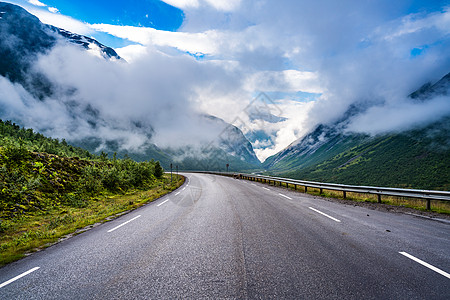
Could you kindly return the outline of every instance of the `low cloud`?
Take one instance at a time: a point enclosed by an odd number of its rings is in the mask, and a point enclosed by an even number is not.
[[[46,7],[47,5],[43,3],[38,0],[28,0],[29,3],[36,6]]]
[[[217,138],[223,128],[211,126],[201,116],[203,112],[196,107],[194,99],[198,98],[198,91],[209,90],[219,93],[228,90],[227,84],[234,81],[234,76],[211,62],[198,63],[194,58],[187,56],[170,57],[155,49],[147,48],[145,54],[129,63],[119,61],[115,62],[107,61],[77,47],[63,43],[53,49],[50,53],[41,56],[35,68],[57,86],[62,88],[57,94],[39,104],[43,107],[48,106],[48,111],[40,111],[41,118],[50,120],[34,128],[43,128],[49,132],[59,132],[58,136],[63,136],[80,139],[84,137],[95,136],[113,140],[117,138],[123,141],[123,147],[137,149],[147,142],[151,142],[163,147],[181,147],[186,145],[207,143]],[[56,101],[64,109],[63,118],[68,120],[64,125],[59,122],[52,125],[53,105]],[[74,127],[74,118],[82,120],[81,128]]]
[[[198,8],[202,6],[208,6],[212,7],[217,10],[224,11],[231,11],[236,9],[240,4],[241,0],[162,0],[165,2],[173,6],[181,9],[192,8]]]
[[[446,100],[436,99],[419,104],[408,101],[407,96],[428,81],[436,81],[450,71],[449,7],[420,8],[416,13],[404,13],[408,5],[405,1],[394,3],[365,3],[322,1],[307,3],[292,1],[263,2],[249,1],[239,4],[239,8],[229,13],[212,12],[209,7],[198,2],[179,6],[185,10],[186,19],[180,32],[168,33],[150,29],[124,28],[119,26],[95,25],[93,28],[143,43],[177,49],[184,52],[202,54],[234,69],[243,82],[233,87],[241,96],[231,92],[209,100],[207,92],[201,94],[198,103],[203,110],[223,118],[230,122],[238,116],[246,124],[240,128],[245,132],[249,126],[255,131],[257,126],[235,109],[230,117],[222,108],[230,104],[242,108],[237,102],[242,101],[248,104],[249,99],[242,99],[258,91],[289,93],[302,92],[322,94],[305,107],[301,96],[277,100],[288,120],[275,124],[258,123],[262,130],[271,136],[272,146],[262,147],[268,143],[260,140],[254,144],[261,159],[282,149],[321,123],[331,123],[340,119],[351,106],[359,108],[359,115],[349,123],[348,131],[374,133],[404,130],[434,121],[448,111],[440,108]],[[413,56],[414,49],[420,49],[419,55]]]
[[[379,106],[374,106],[368,109],[365,113],[354,118],[347,127],[347,131],[354,132],[363,132],[371,134],[380,134],[395,131],[400,132],[404,130],[410,129],[416,126],[425,125],[432,120],[438,120],[450,114],[450,104],[449,106],[450,97],[441,96],[437,96],[428,101],[419,103],[413,102],[409,99]]]
[[[178,32],[165,32],[154,29],[104,24],[86,24],[58,14],[40,12],[39,17],[45,22],[83,34],[103,32],[140,44],[117,49],[119,54],[129,60],[127,64],[106,62],[61,45],[39,61],[40,70],[61,86],[76,87],[76,94],[62,97],[62,102],[89,104],[99,111],[106,128],[116,128],[117,132],[136,131],[136,138],[130,139],[130,144],[137,145],[140,137],[147,138],[133,123],[150,124],[154,131],[152,137],[157,144],[169,145],[175,141],[183,145],[195,140],[206,140],[216,133],[207,131],[203,123],[192,116],[202,113],[212,114],[238,126],[245,132],[265,131],[266,136],[253,142],[259,157],[263,159],[279,151],[307,133],[320,123],[332,123],[340,120],[350,107],[357,107],[360,112],[349,121],[347,130],[372,134],[404,130],[432,122],[448,113],[448,97],[442,96],[419,103],[406,97],[428,81],[435,82],[450,71],[450,10],[446,3],[432,5],[418,1],[378,1],[372,2],[338,1],[206,1],[196,0],[176,1],[168,0],[164,2],[183,9],[187,18]],[[275,97],[274,102],[282,111],[278,117],[287,118],[274,123],[251,119],[244,110],[259,91],[272,92],[292,96]],[[302,96],[304,92],[320,94],[312,100]],[[416,12],[411,12],[411,7],[417,7]]]

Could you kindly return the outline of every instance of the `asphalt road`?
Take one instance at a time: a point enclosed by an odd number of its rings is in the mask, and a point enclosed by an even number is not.
[[[183,187],[173,193],[130,213],[0,269],[0,299],[256,299],[450,299],[450,224],[403,214],[384,212],[328,201],[308,195],[257,183],[212,175],[198,174],[186,174],[188,179]]]

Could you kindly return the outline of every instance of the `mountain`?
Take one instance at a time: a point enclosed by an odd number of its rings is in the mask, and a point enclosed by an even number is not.
[[[214,127],[218,134],[206,145],[186,145],[182,147],[162,149],[154,144],[152,138],[155,134],[151,120],[128,120],[119,125],[116,120],[109,118],[92,103],[87,103],[86,99],[80,99],[74,87],[60,86],[34,67],[40,56],[49,53],[56,45],[70,45],[84,49],[87,53],[96,55],[112,63],[125,62],[114,50],[89,37],[72,33],[63,29],[41,23],[39,19],[18,6],[7,3],[0,2],[0,75],[16,85],[20,85],[38,102],[45,105],[55,105],[55,101],[68,114],[70,125],[73,135],[64,136],[65,139],[73,144],[98,154],[104,151],[112,157],[115,152],[118,157],[128,156],[140,161],[153,159],[158,160],[167,169],[171,163],[179,165],[181,169],[201,170],[212,169],[224,169],[227,163],[234,170],[253,169],[261,166],[255,154],[251,145],[239,129],[215,117],[199,115],[195,117],[204,123],[204,127]],[[136,149],[126,148],[127,138],[133,135],[145,140],[141,146]],[[4,111],[13,109],[20,109],[11,106],[9,102],[0,102],[0,118],[11,119]],[[27,125],[26,120],[31,116],[22,117],[22,112],[18,111],[12,121],[18,124]],[[82,138],[75,138],[79,130],[85,130],[86,126],[93,134],[89,135],[84,134]],[[99,128],[109,132],[120,132],[122,137],[112,134],[105,136],[101,134]],[[48,133],[44,123],[39,130]],[[27,105],[32,101],[27,99],[23,102]],[[179,134],[183,135],[183,128],[179,128]],[[51,101],[46,100],[51,97]]]
[[[225,171],[227,163],[229,166],[229,171],[249,170],[260,168],[261,164],[255,154],[251,144],[240,130],[235,126],[229,124],[219,118],[208,115],[203,115],[204,126],[218,129],[218,133],[217,137],[201,147],[191,146],[176,148],[178,149],[168,148],[164,149],[164,152],[170,154],[173,158],[174,164],[179,165],[180,169],[189,170],[218,170]]]
[[[344,134],[342,130],[330,125],[325,125],[321,124],[312,132],[308,134],[303,138],[295,142],[280,152],[266,159],[262,167],[273,172],[284,172],[312,166],[325,160],[329,159],[345,150],[362,142],[370,138],[366,135],[362,134]]]
[[[0,51],[2,58],[0,61],[0,75],[7,78],[14,83],[19,83],[29,92],[34,96],[42,100],[45,96],[50,96],[53,92],[54,87],[50,81],[42,74],[32,68],[37,59],[39,54],[45,53],[49,51],[59,42],[64,43],[72,43],[93,51],[97,51],[99,55],[109,59],[121,59],[113,49],[105,46],[91,38],[75,34],[59,28],[41,23],[39,19],[20,7],[9,3],[0,2]]]
[[[230,171],[251,170],[260,168],[261,164],[254,152],[252,145],[238,128],[225,122],[221,119],[210,115],[202,115],[198,118],[203,121],[203,126],[217,129],[217,136],[208,143],[201,145],[194,144],[174,147],[159,147],[149,142],[142,146],[139,151],[127,150],[121,148],[121,142],[117,140],[109,140],[105,142],[100,138],[96,137],[71,142],[76,146],[86,149],[94,153],[99,153],[99,149],[111,155],[117,152],[117,156],[121,158],[127,156],[137,161],[142,161],[150,159],[158,160],[166,170],[170,169],[170,163],[175,169],[177,165],[180,170],[207,170],[222,171],[226,170],[227,163]]]
[[[332,124],[320,124],[315,130],[277,154],[267,159],[263,164],[264,169],[270,173],[299,179],[347,184],[429,189],[450,189],[450,116],[445,117],[431,124],[400,133],[392,133],[373,136],[357,133],[349,133],[344,130],[350,119],[365,110],[352,106],[342,119]],[[448,95],[450,87],[450,73],[434,84],[426,84],[410,95],[411,101],[426,101],[432,97]]]
[[[413,99],[424,100],[432,98],[433,96],[440,95],[446,96],[449,95],[450,89],[450,73],[444,76],[444,77],[434,84],[430,82],[427,83],[421,87],[421,88],[409,95],[409,97]]]

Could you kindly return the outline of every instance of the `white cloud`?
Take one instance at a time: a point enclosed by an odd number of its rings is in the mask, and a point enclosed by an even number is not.
[[[263,71],[254,73],[247,78],[245,85],[246,89],[250,91],[254,91],[257,90],[267,92],[273,91],[284,92],[296,92],[301,91],[309,93],[322,93],[323,89],[320,87],[318,75],[312,72],[304,72],[296,70],[286,70],[282,71]]]
[[[436,28],[444,34],[450,34],[450,7],[448,7],[442,12],[427,14],[411,14],[404,17],[391,24],[392,28],[393,29],[389,28],[387,34],[383,31],[387,28],[380,28],[380,34],[384,35],[384,39],[391,40],[403,36],[421,32],[431,28]]]
[[[185,52],[207,54],[211,55],[219,52],[216,42],[217,38],[217,32],[211,31],[200,33],[171,32],[158,30],[151,28],[102,24],[94,24],[89,26],[95,30],[105,32],[115,36],[145,45],[166,47],[164,46],[172,47]]]
[[[271,123],[265,122],[264,127],[267,131],[276,132],[272,137],[273,143],[269,146],[261,147],[255,146],[255,152],[258,158],[262,161],[286,148],[294,141],[302,137],[314,128],[314,124],[310,124],[308,121],[308,113],[314,104],[313,102],[306,103],[302,103],[286,100],[276,100],[278,108],[282,111],[281,116],[285,117],[287,120],[277,123]],[[259,124],[253,130],[261,129],[261,125]]]
[[[50,7],[43,3],[37,0],[9,0],[8,2],[21,6],[29,12],[39,18],[41,22],[47,24],[55,26],[76,33],[84,35],[91,35],[95,31],[85,23],[68,16],[60,14],[58,9],[55,7]]]
[[[58,13],[59,11],[57,8],[53,7],[48,7],[48,10],[53,13]]]
[[[354,118],[347,128],[348,132],[363,132],[373,134],[380,134],[393,131],[401,131],[410,129],[418,125],[425,125],[432,120],[438,120],[443,117],[450,114],[450,96],[440,96],[428,101],[419,103],[408,101],[408,99],[385,105],[372,107],[365,113]]]
[[[118,136],[137,149],[148,140],[147,134],[151,133],[150,128],[154,130],[151,141],[161,146],[187,145],[194,142],[207,144],[217,138],[220,132],[219,128],[210,127],[197,117],[198,109],[193,99],[201,98],[203,91],[212,91],[216,95],[224,97],[235,84],[233,76],[213,62],[204,62],[199,64],[196,60],[188,56],[171,57],[154,49],[147,48],[147,53],[127,63],[113,63],[91,55],[86,55],[86,51],[72,45],[56,46],[48,55],[41,56],[37,68],[60,87],[76,88],[76,93],[71,95],[63,93],[52,96],[60,103],[70,103],[66,108],[65,116],[75,115],[80,118],[80,124],[87,124],[90,116],[84,108],[89,104],[98,114],[95,118],[97,128],[74,130],[78,125],[72,123],[69,116],[65,124],[58,124],[60,128],[54,128],[51,120],[36,127],[38,129],[44,126],[58,132],[66,130],[71,138],[93,135],[105,138]],[[136,121],[145,125],[142,132],[132,126]],[[132,132],[130,137],[124,136],[127,131]],[[47,99],[42,103],[51,103],[52,99]],[[42,112],[49,119],[52,114]],[[32,116],[28,111],[28,119]],[[182,128],[184,134],[179,134]]]
[[[88,35],[94,33],[93,29],[91,29],[87,23],[82,22],[70,17],[57,13],[47,10],[43,10],[39,8],[30,7],[26,9],[32,14],[38,17],[42,23],[52,25],[73,32],[84,35]]]
[[[121,57],[125,59],[128,62],[132,62],[143,57],[143,56],[147,55],[147,47],[140,45],[131,45],[115,49],[116,53]]]
[[[162,0],[166,3],[178,8],[183,9],[197,9],[201,6],[210,6],[218,10],[223,11],[231,11],[236,9],[240,4],[242,0]]]
[[[43,3],[38,0],[28,0],[29,3],[33,5],[42,7],[46,7],[47,5]]]
[[[257,149],[258,157],[263,158],[280,150],[322,122],[332,122],[340,118],[351,104],[370,106],[381,103],[389,103],[384,108],[387,112],[377,114],[385,130],[409,127],[420,123],[418,118],[400,118],[391,123],[388,111],[395,111],[396,103],[401,103],[403,98],[429,80],[436,80],[450,70],[450,56],[448,52],[449,9],[438,12],[394,16],[386,14],[387,9],[373,4],[344,3],[339,5],[333,2],[323,1],[308,4],[291,1],[281,3],[248,1],[239,4],[239,10],[221,14],[210,10],[204,1],[178,2],[178,6],[187,10],[187,16],[181,32],[163,32],[152,29],[115,26],[100,24],[92,25],[96,30],[103,31],[146,45],[168,47],[160,50],[170,53],[169,48],[175,48],[183,52],[202,53],[220,62],[221,66],[233,71],[237,80],[230,93],[219,93],[214,90],[203,90],[196,100],[197,105],[203,110],[232,122],[250,100],[252,92],[258,91],[322,93],[321,97],[307,105],[292,101],[285,109],[290,112],[289,120],[278,124],[263,124],[263,130],[276,133],[273,147]],[[354,121],[352,130],[357,129],[372,133],[379,130],[371,130],[376,109]],[[412,48],[424,45],[434,45],[421,58],[411,59],[410,54]],[[424,110],[434,111],[439,103],[429,102]],[[429,121],[435,119],[430,112],[425,119]],[[257,125],[245,120],[255,130]],[[323,5],[328,5],[331,9],[324,11]],[[212,24],[217,28],[204,30]],[[219,20],[216,24],[211,18]]]
[[[238,117],[252,130],[262,129],[272,134],[275,145],[257,149],[258,157],[264,158],[280,150],[322,122],[333,122],[340,118],[351,105],[363,106],[368,110],[353,120],[349,129],[373,133],[400,129],[430,122],[448,110],[442,109],[443,101],[436,99],[419,105],[406,103],[405,97],[429,80],[435,80],[449,72],[450,66],[450,15],[449,8],[431,12],[421,7],[421,13],[405,15],[410,1],[339,1],[262,1],[166,0],[165,2],[185,10],[186,19],[178,32],[167,32],[149,28],[100,24],[91,25],[35,7],[31,11],[44,22],[79,33],[105,32],[140,44],[117,49],[118,53],[130,62],[128,68],[111,70],[108,64],[91,63],[98,67],[89,72],[78,62],[69,61],[79,77],[72,77],[68,68],[66,77],[76,83],[85,98],[104,106],[104,112],[120,119],[124,105],[120,97],[130,98],[128,91],[137,91],[132,104],[123,109],[129,118],[157,107],[162,114],[153,116],[156,121],[173,113],[171,105],[189,105],[190,110],[207,112],[232,122]],[[241,113],[257,91],[288,92],[294,94],[299,91],[323,94],[317,100],[307,103],[296,102],[291,99],[277,99],[287,120],[276,124],[252,121]],[[177,128],[161,129],[168,137],[175,138]],[[411,50],[417,47],[425,50],[420,56],[411,58]],[[87,73],[106,77],[99,79],[82,75]],[[185,53],[207,56],[197,60]],[[168,99],[168,107],[156,99]],[[99,88],[91,83],[101,80]],[[256,146],[263,147],[264,141],[260,141]],[[130,75],[133,69],[139,76]]]
[[[185,9],[190,7],[197,8],[199,5],[199,1],[197,0],[163,0],[163,2],[164,2],[175,7],[177,7],[181,9]]]

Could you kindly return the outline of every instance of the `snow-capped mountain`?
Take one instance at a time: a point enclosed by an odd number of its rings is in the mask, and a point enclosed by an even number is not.
[[[52,26],[50,26],[53,30],[70,42],[81,46],[87,50],[93,53],[106,59],[121,60],[122,58],[117,54],[115,50],[100,43],[94,39],[89,37],[76,34],[63,29]]]
[[[109,59],[119,60],[121,59],[113,49],[101,44],[92,38],[72,33],[56,27],[44,24],[36,17],[32,15],[22,8],[12,4],[0,2],[0,51],[2,58],[0,61],[0,76],[6,77],[12,82],[19,83],[34,96],[41,99],[52,94],[52,83],[42,74],[32,69],[32,67],[37,60],[39,54],[45,53],[49,51],[58,43],[68,43],[77,45],[99,56]]]
[[[121,62],[126,63],[114,50],[89,37],[70,32],[66,30],[45,24],[21,7],[0,1],[0,79],[11,83],[8,88],[18,88],[21,104],[15,105],[8,100],[0,101],[0,119],[13,118],[13,122],[26,126],[37,121],[25,122],[35,117],[33,113],[23,116],[20,105],[44,107],[46,112],[64,112],[70,120],[64,122],[73,135],[63,136],[67,141],[95,152],[105,151],[111,154],[117,152],[119,157],[126,154],[138,160],[146,160],[153,159],[160,160],[166,169],[175,160],[180,166],[191,169],[209,169],[212,161],[223,169],[228,162],[233,170],[259,167],[260,163],[255,154],[251,145],[239,129],[215,117],[199,115],[197,117],[217,129],[216,139],[207,145],[192,145],[192,149],[201,149],[202,155],[195,157],[196,151],[189,151],[188,147],[162,150],[152,142],[154,131],[151,120],[123,120],[120,124],[97,107],[94,99],[89,102],[81,97],[68,81],[68,86],[62,86],[47,77],[36,65],[41,57],[51,52],[56,46],[71,45],[103,59],[108,63],[115,64]],[[125,147],[126,140],[131,141],[135,136],[145,140],[138,150]],[[101,127],[104,131],[120,133],[121,137],[113,134],[105,136],[97,129]],[[85,134],[79,139],[78,130],[90,131],[89,136]],[[39,130],[50,135],[41,121]],[[183,128],[179,128],[179,135],[183,135]],[[46,64],[51,65],[52,61],[46,59]],[[64,53],[59,58],[65,59]],[[66,47],[61,47],[63,52]]]

